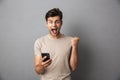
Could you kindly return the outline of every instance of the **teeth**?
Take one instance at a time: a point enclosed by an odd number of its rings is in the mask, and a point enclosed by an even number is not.
[[[56,29],[50,29],[53,31],[54,30],[58,30]]]
[[[50,29],[53,31],[57,31],[57,29]]]

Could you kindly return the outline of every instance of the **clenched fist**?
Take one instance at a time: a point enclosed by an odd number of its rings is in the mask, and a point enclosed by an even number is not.
[[[79,37],[73,37],[71,41],[72,48],[73,47],[77,47],[80,39]]]

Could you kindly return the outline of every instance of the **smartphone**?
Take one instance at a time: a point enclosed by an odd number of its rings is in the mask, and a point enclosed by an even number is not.
[[[45,56],[47,57],[43,60],[46,61],[49,59],[50,59],[50,54],[48,53],[41,53],[43,58]]]

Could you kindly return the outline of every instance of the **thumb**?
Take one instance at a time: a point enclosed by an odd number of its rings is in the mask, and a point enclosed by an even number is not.
[[[45,60],[47,56],[44,56],[42,59],[43,62]]]

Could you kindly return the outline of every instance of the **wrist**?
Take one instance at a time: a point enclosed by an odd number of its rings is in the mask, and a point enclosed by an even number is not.
[[[43,74],[45,71],[44,67],[43,67],[39,65],[38,67],[37,65],[35,69],[38,74]]]
[[[40,70],[41,72],[42,75],[45,71],[45,69],[43,65]]]
[[[45,68],[44,65],[39,65],[39,69],[41,73],[41,74],[45,72]]]

